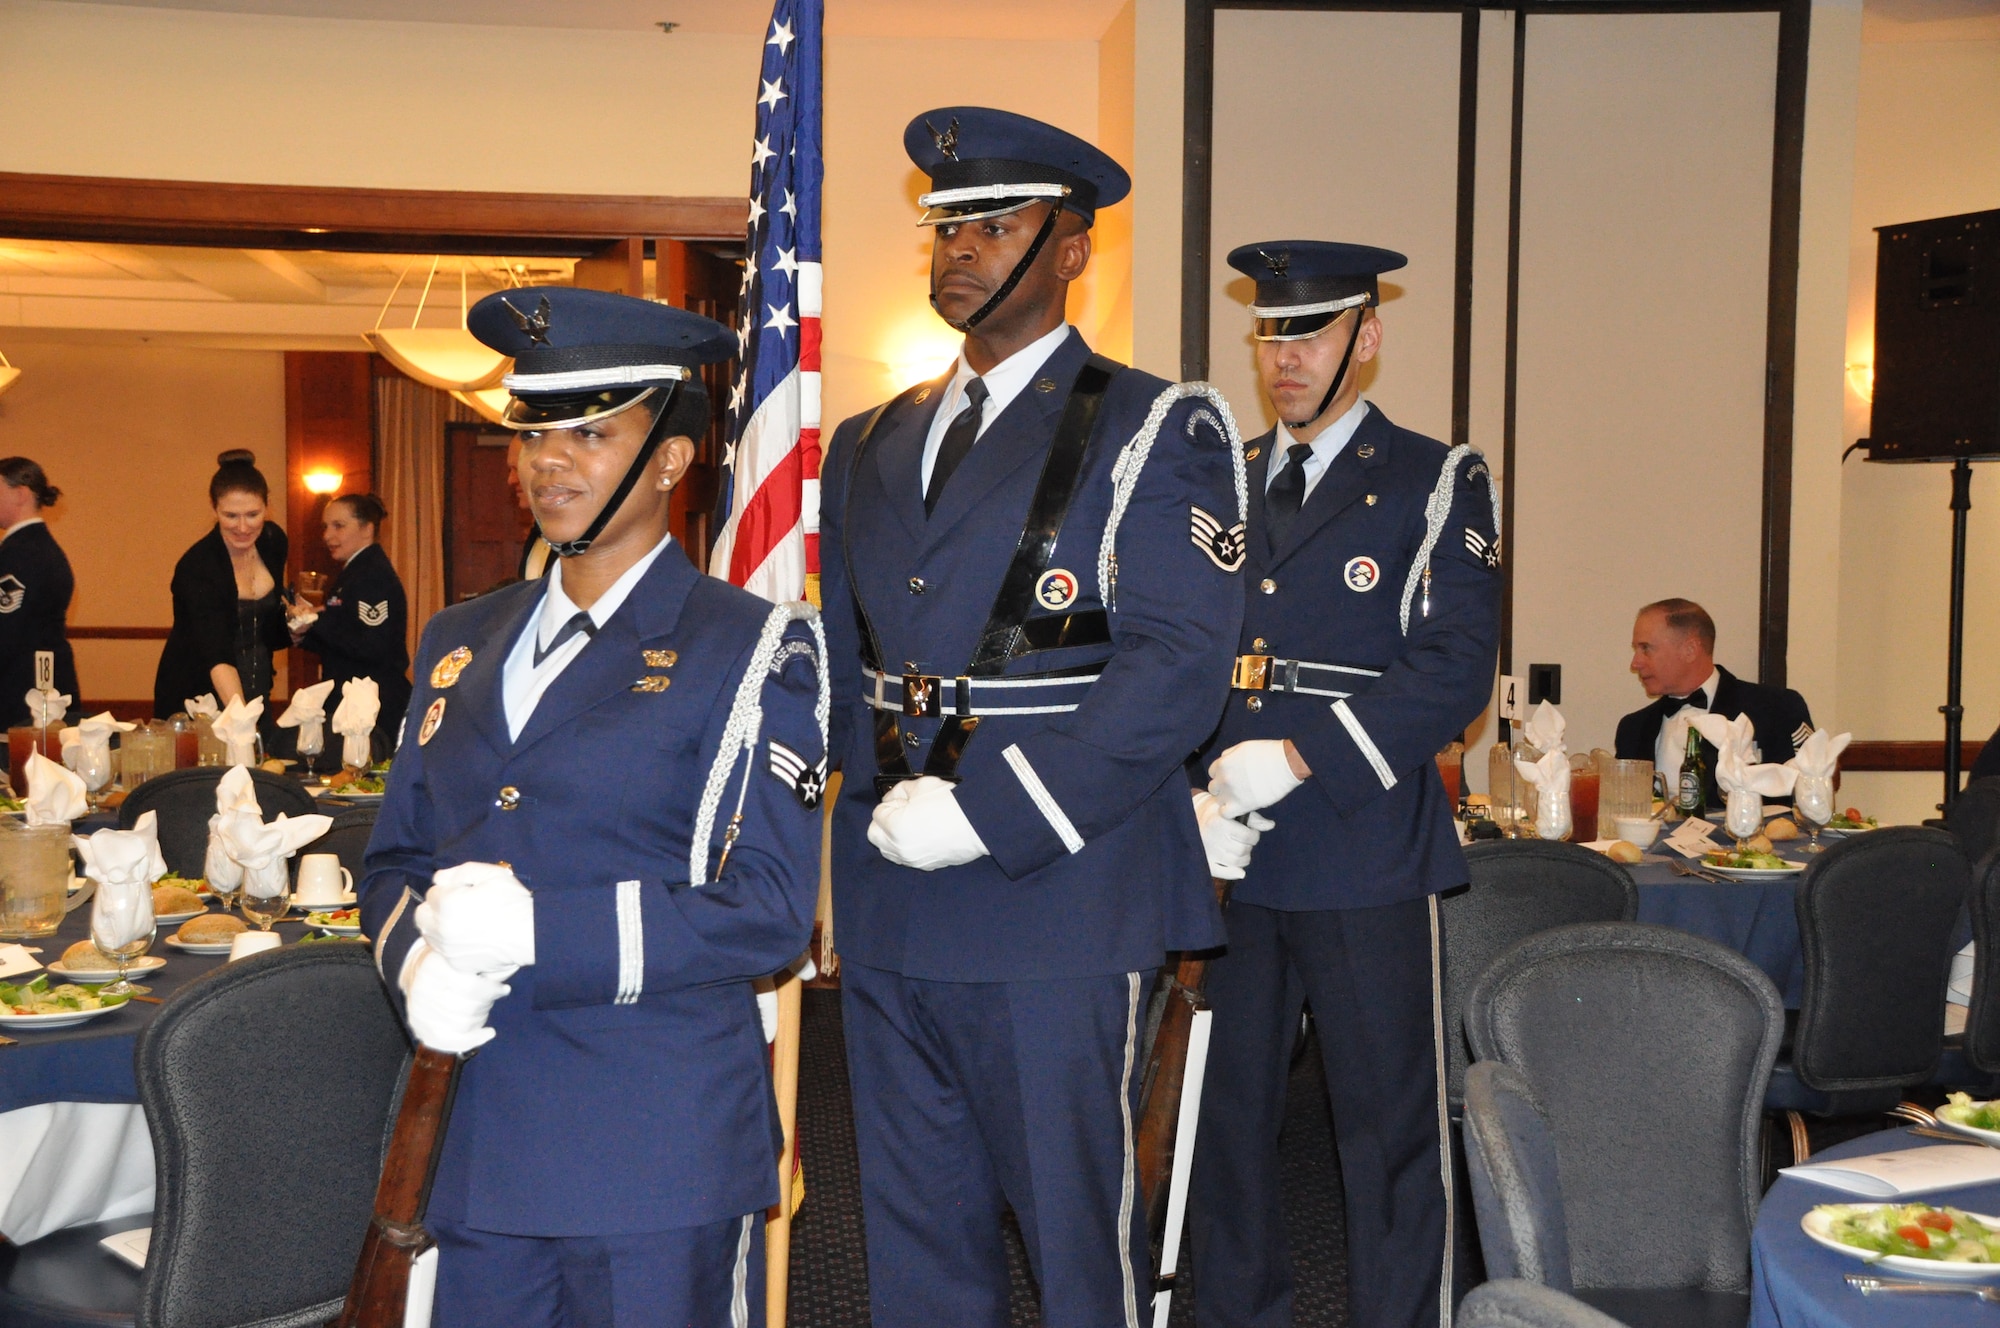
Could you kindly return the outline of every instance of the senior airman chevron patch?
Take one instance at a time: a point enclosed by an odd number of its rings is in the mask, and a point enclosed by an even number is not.
[[[1465,548],[1476,558],[1481,560],[1489,567],[1499,567],[1500,555],[1497,542],[1488,542],[1475,528],[1465,527],[1464,532]]]
[[[828,772],[828,763],[824,757],[815,765],[808,764],[801,754],[775,739],[769,739],[769,770],[792,790],[806,809],[817,806],[824,791]]]

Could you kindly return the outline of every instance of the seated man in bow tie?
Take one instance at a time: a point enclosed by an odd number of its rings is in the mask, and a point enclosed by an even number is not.
[[[1750,715],[1762,763],[1781,763],[1791,758],[1814,727],[1805,699],[1796,691],[1742,680],[1714,663],[1715,629],[1712,617],[1699,605],[1687,599],[1669,598],[1641,608],[1633,628],[1631,668],[1653,703],[1622,718],[1617,728],[1615,745],[1617,758],[1650,760],[1671,778],[1681,768],[1686,726],[1669,722],[1682,714],[1705,711],[1728,718]],[[1719,807],[1723,801],[1715,783],[1716,750],[1704,740],[1708,806]]]

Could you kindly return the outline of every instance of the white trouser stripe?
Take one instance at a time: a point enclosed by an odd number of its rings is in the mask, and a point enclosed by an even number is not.
[[[1036,806],[1056,833],[1067,851],[1073,855],[1083,849],[1085,842],[1035,771],[1017,743],[1003,749],[1003,756]]]
[[[749,1313],[747,1301],[748,1275],[748,1260],[753,1234],[752,1222],[759,1215],[752,1213],[743,1216],[732,1283],[731,1328],[749,1328]]]
[[[1372,767],[1385,790],[1393,788],[1398,781],[1380,751],[1345,701],[1341,700],[1334,703],[1331,708]]]
[[[1123,1131],[1123,1179],[1116,1240],[1119,1248],[1124,1300],[1125,1328],[1140,1328],[1135,1273],[1131,1262],[1130,1231],[1136,1199],[1136,1157],[1130,1091],[1136,1057],[1140,998],[1140,973],[1127,973],[1128,989],[1128,1016],[1123,1071],[1117,1088]]]
[[[616,889],[616,916],[619,946],[618,984],[614,1004],[634,1004],[643,991],[644,963],[644,947],[641,890],[640,882],[635,879],[618,882]]]
[[[1448,1102],[1448,1078],[1444,1012],[1442,1002],[1441,928],[1437,895],[1428,897],[1431,954],[1432,1018],[1433,1023],[1439,1152],[1445,1204],[1444,1243],[1441,1278],[1439,1317],[1440,1328],[1452,1328],[1454,1267],[1454,1213],[1455,1191]]]

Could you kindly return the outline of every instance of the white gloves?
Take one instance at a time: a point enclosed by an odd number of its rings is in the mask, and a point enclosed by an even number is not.
[[[1304,782],[1292,772],[1283,740],[1248,740],[1234,745],[1222,753],[1209,767],[1210,780],[1209,791],[1219,802],[1221,815],[1231,819],[1275,805]]]
[[[952,784],[931,775],[897,784],[884,795],[872,818],[867,839],[892,863],[925,871],[964,864],[990,853],[956,801]]]
[[[399,975],[399,985],[405,994],[407,1024],[419,1042],[435,1050],[451,1054],[465,1054],[495,1037],[494,1031],[485,1025],[493,1003],[509,994],[511,989],[497,978],[511,975],[512,969],[490,976],[463,973],[419,938],[409,950]]]
[[[1255,845],[1263,832],[1275,828],[1275,823],[1253,812],[1248,815],[1247,824],[1223,816],[1218,799],[1206,790],[1194,789],[1193,804],[1212,878],[1226,880],[1239,880],[1244,878]]]
[[[514,969],[535,963],[533,896],[505,865],[472,862],[462,864],[434,873],[432,886],[415,913],[415,923],[430,948],[461,973],[510,975]]]

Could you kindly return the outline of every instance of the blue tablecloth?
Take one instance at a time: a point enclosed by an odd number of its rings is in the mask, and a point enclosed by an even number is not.
[[[1797,876],[1771,882],[1718,884],[1675,874],[1666,862],[1646,861],[1628,868],[1639,889],[1638,921],[1665,925],[1714,940],[1746,956],[1769,976],[1782,994],[1786,1008],[1797,1008],[1802,1001],[1805,965],[1795,911]],[[1784,854],[1794,860],[1803,860],[1803,853]]]
[[[1752,1249],[1752,1328],[1991,1328],[2000,1318],[1995,1309],[1971,1296],[1883,1295],[1865,1296],[1845,1283],[1846,1273],[1866,1270],[1863,1263],[1814,1244],[1799,1227],[1802,1217],[1816,1204],[1849,1201],[1853,1198],[1829,1187],[1782,1176],[1764,1198],[1754,1230]],[[1897,1129],[1856,1139],[1828,1149],[1816,1157],[1854,1156],[1943,1143]],[[1976,1212],[2000,1213],[2000,1184],[1934,1192],[1916,1197],[1933,1204],[1948,1204]]]

